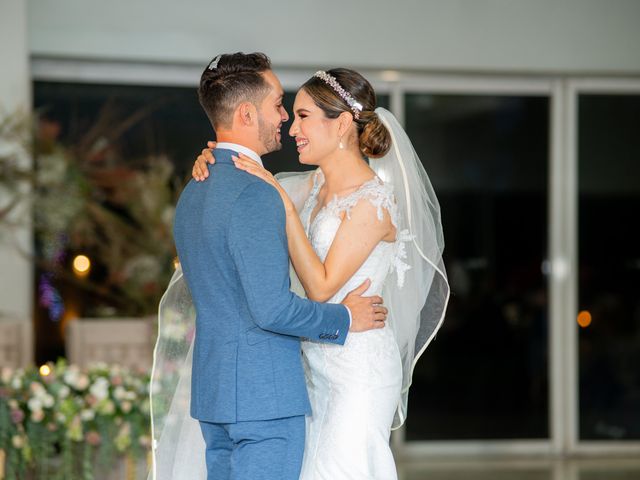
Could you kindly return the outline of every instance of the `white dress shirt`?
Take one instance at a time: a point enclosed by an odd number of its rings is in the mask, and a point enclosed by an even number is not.
[[[228,142],[220,142],[216,144],[216,148],[232,150],[243,154],[257,162],[260,166],[264,166],[260,156],[254,151],[242,145]]]

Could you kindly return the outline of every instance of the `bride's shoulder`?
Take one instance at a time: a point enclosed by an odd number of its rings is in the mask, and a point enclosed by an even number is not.
[[[358,199],[366,199],[377,206],[381,206],[384,208],[389,208],[396,203],[393,185],[390,183],[385,182],[377,175],[365,183],[355,192]]]
[[[392,184],[384,182],[380,177],[376,176],[361,185],[356,191],[344,198],[339,202],[339,209],[345,211],[347,216],[350,217],[352,210],[358,206],[362,209],[374,211],[381,222],[385,217],[385,209],[394,223],[397,215],[397,205]]]
[[[394,189],[392,184],[384,181],[380,177],[376,175],[369,181],[362,185],[361,189],[364,196],[372,196],[376,198],[383,198],[386,200],[390,200],[394,198]]]

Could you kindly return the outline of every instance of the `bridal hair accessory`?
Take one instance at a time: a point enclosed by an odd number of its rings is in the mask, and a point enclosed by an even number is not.
[[[333,76],[324,71],[317,71],[313,76],[322,79],[326,83],[348,104],[352,111],[356,120],[359,119],[360,113],[363,109],[363,106],[353,98],[353,96],[346,91],[338,82]]]
[[[210,70],[216,69],[220,60],[222,55],[218,55],[212,60],[208,67],[209,71]]]

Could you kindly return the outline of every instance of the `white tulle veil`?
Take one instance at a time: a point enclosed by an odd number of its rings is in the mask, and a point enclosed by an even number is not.
[[[386,109],[376,108],[376,113],[391,134],[392,139],[390,151],[382,158],[370,160],[370,166],[383,181],[393,185],[400,214],[398,232],[408,230],[411,239],[405,246],[407,256],[404,260],[411,268],[405,272],[404,284],[387,280],[383,288],[382,296],[389,311],[387,324],[393,331],[400,350],[403,368],[402,390],[392,428],[397,429],[406,421],[408,394],[416,362],[434,337],[442,324],[448,303],[450,291],[442,256],[444,248],[444,241],[439,204],[428,176],[406,133],[393,114]]]
[[[370,160],[370,165],[382,180],[393,185],[400,214],[397,232],[408,231],[411,240],[405,243],[406,257],[403,261],[411,267],[406,273],[402,287],[395,279],[387,279],[382,294],[385,304],[389,308],[388,328],[392,328],[401,354],[403,369],[402,389],[392,428],[399,428],[406,420],[408,395],[415,364],[442,325],[449,297],[449,287],[442,257],[444,243],[438,202],[427,174],[403,128],[389,111],[378,107],[376,112],[393,137],[390,152],[382,158]],[[151,406],[153,449],[153,466],[149,478],[157,480],[206,479],[206,471],[204,451],[205,446],[198,422],[190,416],[191,359],[195,329],[195,311],[181,269],[178,267],[160,303],[158,339],[154,351],[154,361],[151,380]],[[276,176],[300,211],[311,189],[311,172],[298,173],[283,173]],[[291,268],[291,290],[301,296],[306,295],[295,273]]]

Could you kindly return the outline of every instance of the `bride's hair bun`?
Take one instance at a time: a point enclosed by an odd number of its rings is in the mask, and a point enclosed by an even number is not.
[[[379,158],[387,154],[391,146],[391,135],[376,113],[372,111],[363,111],[360,116],[360,122],[366,122],[359,136],[359,141],[360,151],[366,156],[372,158]]]
[[[375,112],[376,104],[376,96],[373,87],[362,75],[353,70],[342,68],[336,68],[325,72],[333,77],[343,89],[351,95],[362,107],[358,119],[354,118],[357,128],[360,152],[365,156],[372,158],[378,158],[383,156],[389,151],[391,144],[391,137],[389,132]],[[344,112],[349,112],[353,114],[353,110],[334,88],[320,78],[314,76],[301,87],[311,96],[317,106],[322,109],[327,117],[334,119]]]

